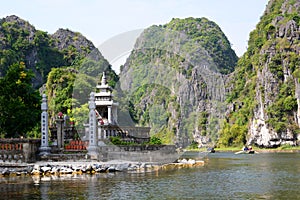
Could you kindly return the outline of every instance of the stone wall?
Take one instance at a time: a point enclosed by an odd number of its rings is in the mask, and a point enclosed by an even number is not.
[[[178,159],[179,155],[176,151],[175,145],[141,145],[119,146],[111,145],[113,146],[104,146],[98,147],[98,156],[99,154],[98,160],[102,161],[117,160],[123,160],[135,162],[145,162],[166,163],[170,163],[175,161]]]
[[[119,136],[120,137],[124,140],[130,140],[138,143],[149,142],[150,138],[150,127],[131,127],[127,126],[107,125],[103,125],[99,126],[98,124],[97,129],[98,136],[97,134],[97,136],[100,141],[105,140],[111,137]],[[82,140],[88,140],[89,136],[89,124],[85,124],[84,136],[80,138],[82,138]],[[80,134],[83,135],[82,132],[84,131],[80,130]]]
[[[42,161],[46,161],[63,162],[63,161],[68,162],[85,161],[88,159],[86,151],[79,151],[77,152],[59,153],[53,153],[41,156],[39,159]]]
[[[40,145],[40,139],[0,139],[0,163],[31,163],[36,161],[37,157],[38,149]]]
[[[44,155],[43,157],[38,156],[40,144],[40,139],[0,139],[0,164],[29,163],[33,163],[39,160],[66,161],[90,160],[86,150],[69,150],[68,153],[52,153],[48,155]],[[97,147],[97,161],[106,161],[119,160],[137,162],[169,163],[173,162],[177,160],[179,156],[176,151],[175,145],[128,145],[120,146],[113,145],[109,146],[101,146]]]

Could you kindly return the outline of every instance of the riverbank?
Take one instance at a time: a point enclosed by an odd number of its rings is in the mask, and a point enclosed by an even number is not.
[[[263,148],[253,147],[253,149],[255,152],[262,153],[291,153],[300,152],[300,146],[294,147],[290,147],[282,146],[284,147],[272,148]],[[215,148],[216,151],[223,152],[237,152],[241,150],[243,148],[241,147],[232,147],[228,148]]]
[[[0,163],[0,177],[11,176],[25,176],[29,175],[36,176],[45,176],[54,175],[58,176],[66,174],[92,174],[101,173],[124,172],[149,172],[161,170],[168,170],[201,166],[204,166],[204,161],[198,161],[190,159],[189,160],[183,159],[175,163],[162,164],[156,163],[151,163],[133,162],[116,160],[107,162],[77,161],[79,162],[38,162],[33,164],[19,163]]]
[[[261,148],[255,147],[252,149],[256,152],[261,153],[295,153],[299,152],[300,154],[300,146],[293,147],[291,146],[281,146],[283,147],[273,148]],[[236,152],[241,151],[242,147],[223,147],[221,148],[215,148],[213,149],[217,152]],[[192,151],[199,152],[208,152],[206,148],[198,148],[196,149],[190,149],[186,150],[189,151],[194,152]]]

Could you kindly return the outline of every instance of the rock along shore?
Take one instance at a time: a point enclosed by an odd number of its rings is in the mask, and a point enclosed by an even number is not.
[[[121,161],[97,162],[89,161],[67,162],[39,162],[32,164],[26,164],[4,163],[0,163],[0,177],[9,176],[25,176],[29,175],[36,176],[41,176],[56,175],[58,176],[66,174],[93,174],[100,173],[123,172],[148,172],[162,170],[169,170],[183,168],[195,167],[204,165],[204,161],[189,160],[183,159],[175,163],[164,164],[152,163],[131,162],[125,161]]]

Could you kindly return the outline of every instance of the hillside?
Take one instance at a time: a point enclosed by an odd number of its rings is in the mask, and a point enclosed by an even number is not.
[[[218,136],[216,134],[224,114],[224,104],[226,92],[225,86],[227,74],[233,71],[238,58],[230,46],[230,43],[221,30],[215,23],[205,18],[188,18],[184,19],[174,19],[166,25],[152,26],[145,30],[137,40],[134,49],[125,64],[121,69],[120,78],[120,85],[127,95],[128,100],[127,104],[133,121],[141,125],[148,125],[152,127],[152,133],[162,138],[167,143],[177,143],[184,146],[194,138],[200,143],[207,144],[211,139],[215,142]]]
[[[49,103],[49,111],[51,119],[60,111],[73,117],[72,108],[81,109],[87,101],[89,93],[94,90],[96,83],[100,78],[100,75],[104,70],[111,81],[109,85],[114,86],[118,78],[108,62],[101,54],[97,48],[86,38],[82,34],[65,29],[60,29],[53,34],[38,30],[28,22],[14,15],[3,18],[0,22],[0,83],[6,85],[8,90],[23,91],[29,91],[30,94],[14,94],[14,97],[6,92],[2,92],[0,96],[0,100],[4,102],[9,99],[20,99],[19,103],[12,104],[10,107],[6,107],[4,103],[0,106],[0,134],[6,136],[8,133],[4,127],[12,126],[7,123],[10,117],[14,118],[14,125],[22,118],[14,117],[17,112],[19,117],[23,114],[37,113],[41,112],[38,104],[34,103],[34,109],[27,105],[31,103],[27,101],[21,110],[17,110],[18,104],[23,104],[28,95],[34,94],[33,90],[39,90],[47,94]],[[27,135],[21,130],[30,130],[35,126],[39,127],[39,121],[35,117],[29,127],[21,127],[14,133],[9,133],[9,135]],[[14,83],[7,84],[7,80],[13,80],[13,76],[28,77],[20,79]],[[27,87],[33,87],[32,89],[28,88],[19,89],[21,83]],[[19,71],[13,68],[19,67],[24,71]],[[39,98],[34,95],[34,99]],[[24,79],[24,83],[20,82]]]
[[[234,89],[227,101],[233,104],[231,112],[227,115],[227,119],[223,129],[220,134],[220,145],[234,145],[243,142],[260,146],[270,147],[274,147],[285,144],[295,145],[299,141],[300,125],[300,96],[299,83],[300,73],[299,69],[300,63],[299,59],[300,45],[299,41],[300,37],[300,31],[299,27],[300,23],[300,2],[292,0],[271,0],[268,5],[255,30],[250,33],[250,37],[247,52],[239,59],[237,68],[233,75],[233,80],[232,85]]]
[[[50,46],[50,41],[51,39],[48,34],[42,31],[36,30],[32,25],[16,16],[12,15],[14,16],[9,16],[0,20],[0,56],[1,54],[0,71],[1,75],[4,76],[9,66],[13,64],[21,61],[25,62],[26,67],[34,72],[35,76],[33,81],[34,87],[40,87],[46,80],[46,76],[53,67],[63,66],[67,64],[63,58],[63,54],[56,49]]]
[[[80,65],[83,59],[88,59],[100,63],[103,67],[101,68],[106,68],[110,67],[108,62],[104,58],[96,47],[91,42],[78,32],[74,32],[67,29],[60,29],[53,34],[52,35],[40,30],[36,30],[30,23],[14,15],[12,15],[0,20],[0,54],[1,58],[0,67],[0,74],[3,76],[9,66],[17,62],[23,61],[28,69],[32,70],[35,75],[33,83],[36,88],[41,86],[46,82],[47,74],[54,68],[65,66]],[[82,66],[83,68],[82,73],[91,73],[87,69]]]

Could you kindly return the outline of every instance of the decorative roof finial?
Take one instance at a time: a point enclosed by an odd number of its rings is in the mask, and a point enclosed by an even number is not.
[[[106,79],[105,72],[103,72],[101,83],[101,85],[106,85],[107,81],[106,83]]]

